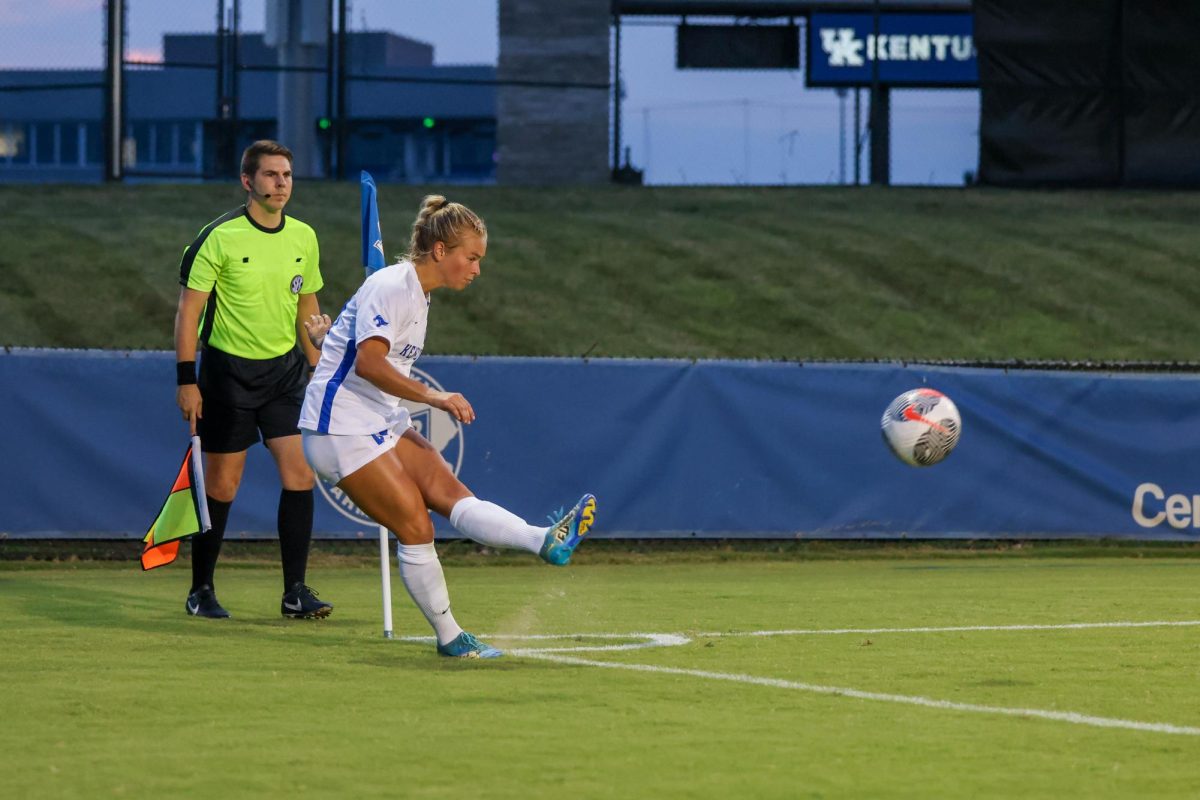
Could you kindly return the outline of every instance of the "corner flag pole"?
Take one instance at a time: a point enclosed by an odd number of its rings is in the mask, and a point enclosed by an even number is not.
[[[386,265],[377,205],[376,188],[373,178],[368,172],[362,171],[360,176],[361,190],[361,203],[362,261],[367,277]],[[389,531],[381,524],[378,528],[379,538],[384,630],[383,635],[385,639],[393,639],[390,560],[389,553]]]

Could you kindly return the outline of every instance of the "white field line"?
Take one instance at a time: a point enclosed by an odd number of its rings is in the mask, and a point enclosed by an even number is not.
[[[791,636],[814,635],[905,633],[984,632],[1064,630],[1115,628],[1188,627],[1200,626],[1200,620],[1179,621],[1121,621],[1086,623],[1001,625],[891,628],[802,629],[753,631],[706,632],[691,634],[698,638]]]
[[[907,704],[937,709],[1044,719],[1089,726],[1181,735],[1200,736],[1200,728],[1162,723],[1153,723],[1086,715],[1073,712],[1061,712],[1027,708],[1014,708],[954,702],[923,697],[870,692],[850,688],[826,686],[732,673],[725,673],[647,665],[599,661],[536,651],[518,651],[522,656],[564,664],[688,676],[860,699]]]
[[[734,673],[726,673],[651,665],[598,661],[562,654],[573,652],[610,652],[689,644],[694,638],[795,636],[845,634],[920,633],[1068,630],[1115,628],[1200,627],[1200,620],[1180,621],[1122,621],[1086,623],[891,628],[825,629],[804,629],[761,631],[696,633],[691,635],[652,633],[593,633],[516,635],[494,634],[482,638],[515,641],[537,641],[575,639],[627,640],[638,639],[644,640],[625,644],[539,648],[514,648],[507,651],[511,655],[572,665],[686,676],[867,700],[897,703],[946,710],[1041,719],[1098,727],[1177,735],[1200,736],[1200,727],[1101,717],[1077,713],[963,703],[924,697],[864,691],[852,688],[820,685]],[[402,637],[401,641],[430,643],[433,637]]]

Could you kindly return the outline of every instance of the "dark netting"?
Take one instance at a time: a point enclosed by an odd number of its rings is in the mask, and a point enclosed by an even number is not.
[[[15,5],[3,12],[5,24],[0,27],[0,180],[30,180],[42,175],[65,181],[99,180],[103,172],[105,151],[102,125],[105,91],[105,3],[101,0],[90,3],[46,4],[36,16]]]
[[[981,94],[980,181],[1009,187],[1046,184],[1111,185],[1119,181],[1119,139],[1118,46],[1114,36],[1114,22],[1121,0],[1096,0],[1085,7],[1068,0],[980,0],[975,5],[975,34],[978,51]]]
[[[1200,34],[1200,3],[1177,0],[1173,2],[1125,2],[1122,14],[1125,158],[1124,177],[1126,184],[1200,186],[1200,81],[1200,56],[1197,51],[1197,39]]]
[[[1199,186],[1200,178],[1200,62],[1194,44],[1200,34],[1200,5],[1182,2],[1146,3],[1135,0],[1098,0],[1084,4],[1063,0],[976,0],[975,12],[981,93],[980,172],[981,182],[1003,186]]]
[[[309,3],[290,17],[272,12],[282,4],[228,0],[194,3],[129,1],[129,40],[124,62],[127,74],[126,137],[124,149],[126,174],[137,177],[231,178],[236,174],[241,151],[256,139],[275,138],[287,141],[298,155],[294,168],[301,177],[319,177],[325,175],[325,156],[316,143],[316,116],[327,112],[327,59],[323,57],[331,15],[328,3]]]

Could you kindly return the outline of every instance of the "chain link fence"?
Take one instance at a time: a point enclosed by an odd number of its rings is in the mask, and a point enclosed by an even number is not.
[[[103,0],[58,1],[46,3],[7,2],[0,4],[0,180],[83,180],[100,175],[104,161],[102,122],[104,109],[105,21]]]
[[[803,70],[713,70],[676,68],[676,17],[622,16],[619,24],[602,8],[600,25],[609,24],[608,77],[563,77],[554,65],[524,58],[525,31],[510,28],[508,68],[501,66],[501,0],[174,0],[125,0],[119,66],[124,90],[119,109],[109,109],[111,71],[106,70],[107,25],[111,3],[104,0],[58,0],[42,4],[7,3],[0,15],[0,181],[101,181],[113,159],[124,178],[148,180],[230,179],[242,148],[257,138],[278,138],[296,152],[295,172],[305,178],[351,178],[364,168],[383,181],[419,183],[488,183],[506,180],[499,157],[517,158],[503,147],[540,123],[534,116],[591,103],[587,124],[598,128],[600,139],[587,138],[587,148],[602,149],[602,174],[655,185],[771,185],[868,183],[870,172],[869,90],[806,87]],[[888,106],[892,183],[939,185],[969,183],[976,167],[978,148],[978,91],[893,91]],[[541,112],[512,99],[514,91],[542,94]],[[120,134],[114,145],[106,124],[118,110]],[[558,7],[552,2],[542,12],[548,19]]]

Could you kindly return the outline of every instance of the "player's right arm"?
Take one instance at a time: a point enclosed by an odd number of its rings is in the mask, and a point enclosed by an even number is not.
[[[177,363],[191,362],[194,366],[197,356],[199,319],[211,293],[190,289],[185,286],[181,288],[174,328],[174,337]],[[198,386],[194,383],[177,386],[177,403],[185,420],[188,421],[191,435],[196,434],[196,422],[202,415],[202,399]]]
[[[385,338],[371,336],[358,344],[355,366],[355,374],[386,392],[401,399],[425,404],[447,412],[461,422],[468,424],[474,420],[475,414],[469,402],[460,393],[436,391],[420,382],[405,376],[395,369],[387,359],[391,344]]]

